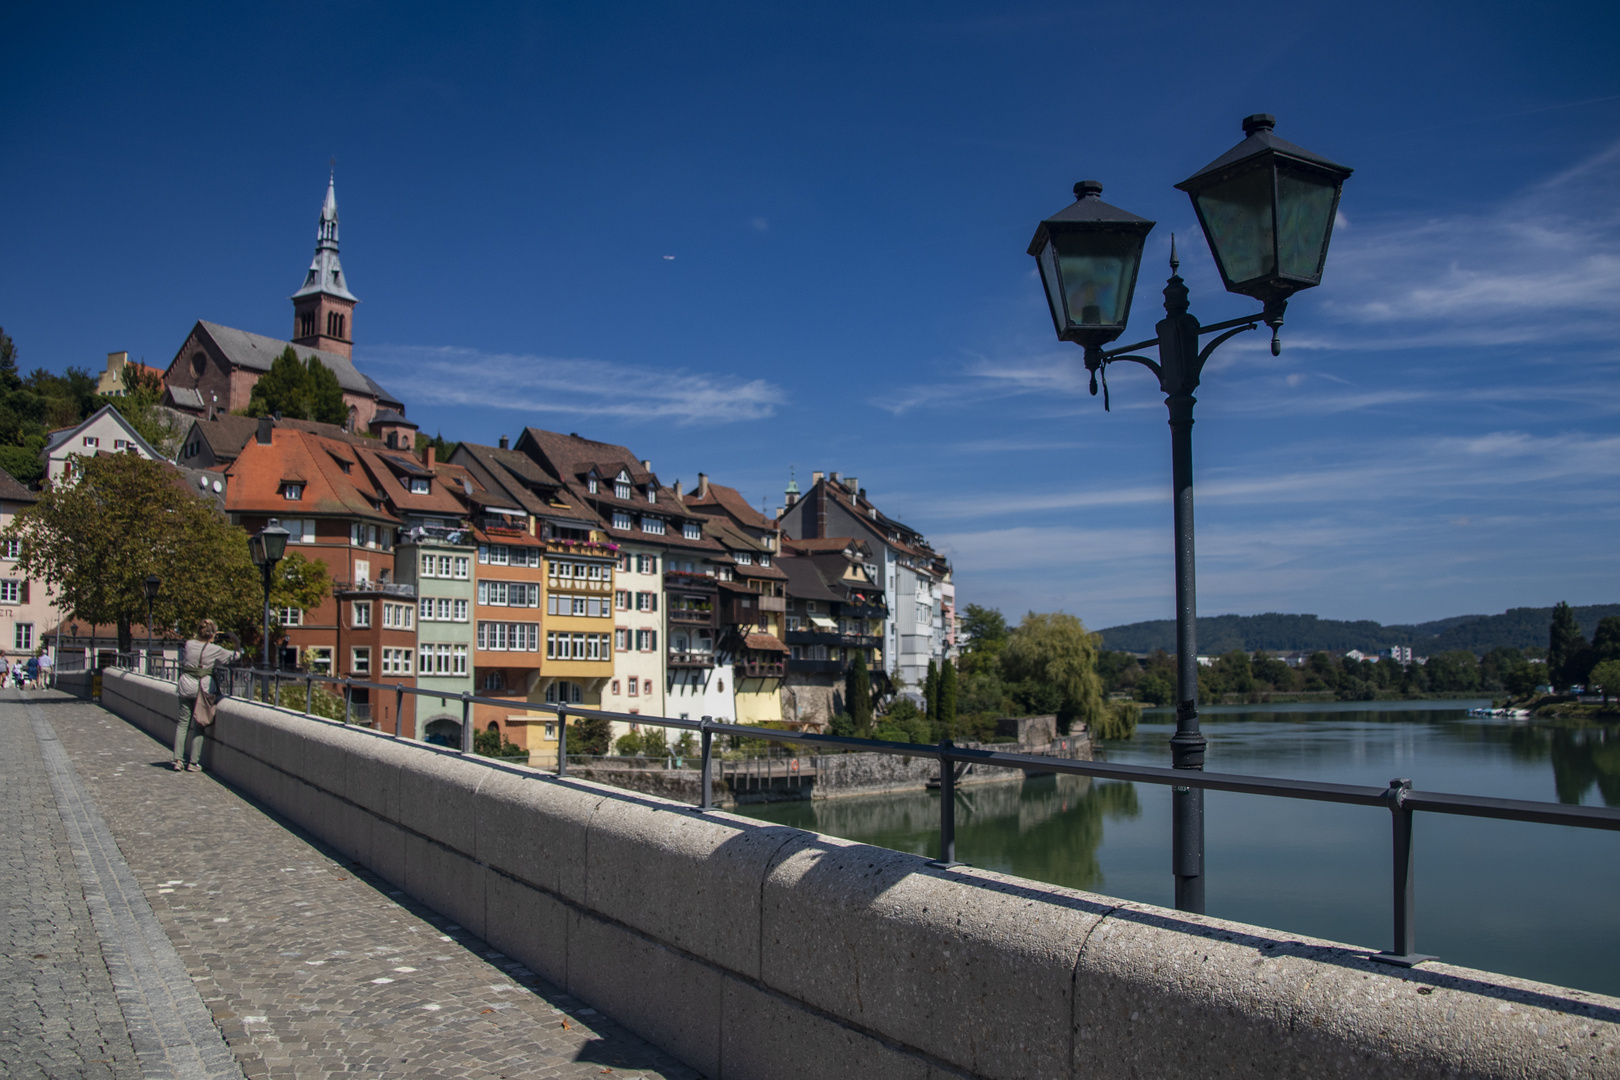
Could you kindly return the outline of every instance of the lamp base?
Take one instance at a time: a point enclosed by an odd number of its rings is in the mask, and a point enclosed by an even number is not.
[[[1369,959],[1378,962],[1408,968],[1412,968],[1423,962],[1440,959],[1436,956],[1427,954],[1398,954],[1386,951],[1370,954]]]

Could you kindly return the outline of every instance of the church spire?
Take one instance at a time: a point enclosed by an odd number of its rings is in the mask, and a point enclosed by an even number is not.
[[[329,184],[320,213],[315,254],[302,286],[291,298],[295,309],[294,343],[350,357],[352,348],[352,310],[358,299],[349,291],[339,257],[339,219],[335,191],[335,172],[329,176]]]

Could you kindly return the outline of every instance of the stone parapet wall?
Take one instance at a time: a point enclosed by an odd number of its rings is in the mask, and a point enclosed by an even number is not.
[[[1181,1077],[1492,1078],[1620,1076],[1620,1000],[1437,963],[1412,971],[1369,963],[1363,950],[969,869],[934,870],[921,858],[540,773],[236,700],[224,702],[204,760],[211,771],[638,1033],[717,1080],[832,1076],[1041,1078]],[[109,671],[103,703],[162,739],[175,711],[171,684]]]

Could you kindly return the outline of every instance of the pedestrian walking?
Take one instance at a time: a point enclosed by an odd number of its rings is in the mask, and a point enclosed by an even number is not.
[[[30,656],[27,661],[25,667],[25,674],[26,684],[29,688],[38,689],[39,667],[38,656]]]
[[[48,651],[42,651],[39,657],[40,689],[49,689],[53,685],[54,663],[52,656]]]
[[[204,728],[212,723],[213,703],[219,692],[212,675],[214,667],[235,659],[240,654],[214,642],[220,634],[214,620],[204,619],[199,626],[197,638],[186,641],[181,653],[181,673],[178,684],[179,713],[173,750],[174,754],[172,766],[175,771],[201,771],[200,760]]]

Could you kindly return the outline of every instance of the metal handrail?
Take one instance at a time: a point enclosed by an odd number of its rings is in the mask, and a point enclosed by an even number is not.
[[[1408,967],[1437,957],[1416,953],[1412,818],[1416,811],[1614,831],[1620,831],[1620,809],[1414,790],[1409,779],[1394,779],[1387,788],[1093,761],[956,746],[949,738],[937,744],[919,744],[791,731],[717,722],[706,716],[696,720],[623,713],[572,705],[524,702],[528,711],[555,714],[559,722],[556,777],[567,776],[567,718],[594,717],[700,733],[701,812],[713,811],[713,736],[722,735],[788,744],[936,759],[941,763],[940,858],[930,864],[944,868],[962,865],[955,860],[955,765],[961,763],[1163,785],[1389,809],[1391,814],[1393,867],[1393,947],[1371,958]],[[470,706],[481,704],[510,710],[513,700],[310,673],[257,668],[240,668],[249,678],[249,694],[255,678],[265,685],[274,679],[277,705],[282,679],[305,682],[307,704],[314,681],[343,685],[346,704],[353,689],[392,691],[396,696],[396,717],[406,695],[425,696],[462,704],[462,755],[474,756]],[[481,758],[491,764],[502,763],[500,758]]]

